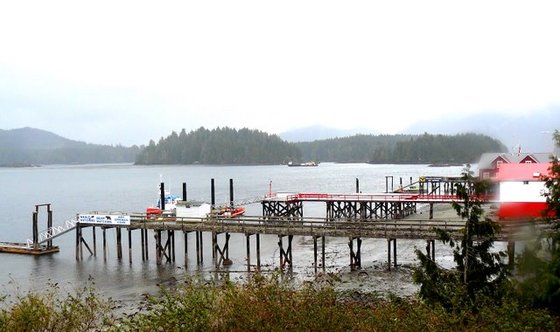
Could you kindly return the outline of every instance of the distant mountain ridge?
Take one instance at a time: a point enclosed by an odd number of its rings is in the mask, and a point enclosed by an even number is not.
[[[84,147],[88,143],[71,140],[50,132],[44,130],[27,127],[8,130],[0,130],[0,149],[17,149],[21,150],[36,149],[42,149],[51,150],[70,147],[74,147],[84,145]]]
[[[403,135],[421,135],[427,132],[434,135],[440,134],[447,135],[454,135],[466,133],[476,133],[486,135],[498,139],[511,151],[517,151],[520,147],[523,152],[552,152],[555,148],[551,133],[556,129],[560,129],[560,106],[554,106],[544,110],[538,110],[525,114],[484,113],[482,114],[466,115],[450,113],[444,117],[426,119],[415,123],[399,133]],[[310,126],[308,127],[295,129],[284,132],[278,135],[283,139],[290,142],[309,142],[328,139],[348,137],[360,134],[378,134],[374,129],[360,128],[343,130],[319,126]]]
[[[27,127],[23,128],[6,130],[0,130],[0,166],[23,166],[43,164],[74,164],[97,163],[110,163],[133,162],[141,149],[136,146],[130,147],[89,144],[84,142],[71,140],[50,132],[44,130]]]
[[[504,143],[510,151],[514,151],[520,148],[524,152],[552,152],[554,149],[554,143],[552,139],[552,132],[556,129],[560,129],[560,107],[552,107],[546,110],[542,110],[520,115],[511,115],[499,113],[489,113],[464,116],[459,114],[446,116],[445,118],[425,120],[416,123],[402,132],[408,134],[420,134],[426,132],[434,134],[444,134],[448,135],[463,132],[472,132],[491,136],[498,139]]]
[[[312,126],[294,129],[289,130],[279,134],[280,138],[288,142],[309,142],[317,140],[322,140],[334,138],[339,138],[352,136],[360,134],[369,134],[374,135],[379,133],[372,129],[363,128],[341,129],[332,128],[316,125],[317,126]]]

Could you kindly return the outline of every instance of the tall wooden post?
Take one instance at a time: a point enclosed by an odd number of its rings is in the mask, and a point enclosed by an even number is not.
[[[47,229],[51,234],[52,235],[52,230],[53,222],[51,206],[50,204],[47,204]],[[54,246],[53,245],[52,239],[49,239],[47,242],[47,248],[50,249]]]
[[[117,257],[120,261],[122,258],[122,238],[121,229],[122,228],[118,227],[116,229],[116,233],[117,251]]]
[[[234,206],[234,194],[233,179],[229,179],[229,184],[230,202],[230,207],[233,208]]]
[[[129,259],[129,263],[132,264],[132,239],[131,230],[132,229],[128,228],[128,243]]]
[[[163,212],[165,209],[165,187],[164,182],[161,182],[160,185],[160,207]]]

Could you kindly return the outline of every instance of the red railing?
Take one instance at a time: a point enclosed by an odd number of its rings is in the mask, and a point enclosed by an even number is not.
[[[274,194],[267,195],[265,199],[281,199],[287,201],[418,201],[441,202],[449,202],[461,200],[461,198],[454,194],[421,194],[399,193],[375,194],[341,193],[293,193],[282,195]],[[495,200],[495,197],[490,195],[485,195],[476,197],[483,201],[490,201]]]

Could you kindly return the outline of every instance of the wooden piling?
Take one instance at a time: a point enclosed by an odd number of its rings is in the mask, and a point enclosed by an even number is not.
[[[350,237],[349,239],[349,243],[348,243],[350,251],[350,266],[352,271],[356,270],[361,268],[361,249],[362,239],[359,237]],[[354,240],[356,240],[356,250],[354,250]]]
[[[93,249],[94,255],[96,258],[97,251],[96,246],[97,248],[96,243],[96,226],[92,226],[92,230],[93,244]]]
[[[246,255],[247,271],[250,272],[251,270],[251,258],[250,251],[251,253],[250,246],[250,238],[251,234],[245,234],[246,240]]]
[[[144,229],[144,233],[145,244],[144,242],[145,259],[148,260],[149,258],[149,243],[148,230],[146,229]]]
[[[145,253],[145,242],[144,233],[144,229],[140,229],[141,241],[141,247],[142,261],[144,261],[146,260]]]
[[[47,230],[51,231],[52,232],[53,221],[52,214],[51,205],[49,204],[47,204]],[[47,249],[51,249],[53,246],[52,238],[47,241]]]
[[[131,232],[132,232],[131,228],[128,228],[128,245],[129,259],[129,263],[132,264],[132,237]]]
[[[256,236],[256,243],[257,259],[256,257],[257,263],[257,271],[260,271],[261,266],[260,255],[260,234],[257,233]]]
[[[185,253],[184,251],[185,257],[185,267],[188,265],[189,261],[189,245],[188,236],[189,232],[185,231],[183,231],[183,233],[185,241],[185,248],[184,246]]]
[[[156,230],[155,233],[156,251],[156,263],[157,265],[161,265],[162,261],[161,244],[161,230]]]
[[[33,248],[36,249],[38,248],[38,210],[37,212],[38,208],[36,205],[36,211],[33,212],[32,221],[32,236]]]
[[[78,224],[76,228],[75,243],[75,257],[78,262],[80,260],[79,253],[79,244],[80,246],[79,235],[80,237],[79,231],[80,225]],[[34,222],[35,220],[35,212],[34,214]],[[35,238],[34,241],[35,243]]]
[[[229,185],[230,203],[230,207],[233,208],[234,206],[234,194],[233,179],[229,179]]]
[[[211,208],[214,209],[215,207],[215,181],[213,177],[211,180]]]
[[[388,247],[387,246],[388,252],[388,258],[387,256],[388,260],[388,269],[390,272],[391,268],[391,239],[387,239],[387,243]]]
[[[107,259],[107,249],[106,232],[106,228],[104,227],[102,227],[103,241],[103,249],[104,261],[108,260]]]
[[[163,212],[165,209],[165,187],[164,182],[161,182],[160,185],[160,207]]]
[[[122,235],[121,228],[117,227],[116,228],[116,233],[117,251],[117,257],[120,261],[122,258]]]

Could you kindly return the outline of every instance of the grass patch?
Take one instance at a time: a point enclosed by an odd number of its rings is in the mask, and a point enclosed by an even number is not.
[[[241,331],[320,331],[476,331],[521,331],[526,330],[555,331],[556,318],[545,311],[527,308],[514,299],[496,307],[490,300],[475,312],[450,312],[441,308],[429,306],[416,298],[381,297],[375,294],[336,291],[329,285],[306,283],[296,288],[292,282],[284,280],[277,274],[269,276],[255,275],[244,284],[228,282],[209,282],[191,278],[171,288],[162,288],[160,294],[148,297],[147,305],[133,315],[117,317],[112,313],[114,304],[103,298],[96,292],[93,284],[62,296],[59,287],[52,285],[43,293],[30,292],[10,299],[3,298],[0,313],[0,331],[224,331],[228,330]]]

